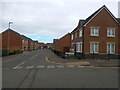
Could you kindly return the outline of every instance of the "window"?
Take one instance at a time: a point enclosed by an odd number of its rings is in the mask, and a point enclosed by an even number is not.
[[[90,53],[98,53],[99,48],[99,44],[97,43],[90,43]]]
[[[107,53],[112,54],[116,53],[115,52],[115,43],[107,43]]]
[[[24,44],[24,40],[22,40],[22,44]]]
[[[99,36],[99,28],[91,28],[91,36]]]
[[[82,52],[82,42],[77,42],[76,45],[76,52]]]
[[[82,30],[80,30],[79,33],[79,37],[82,37]]]
[[[24,45],[22,45],[22,50],[24,50]]]
[[[28,41],[26,41],[26,44],[28,44]]]
[[[71,36],[71,40],[73,40],[73,33]]]
[[[107,31],[107,36],[110,37],[115,37],[115,28],[108,28]]]

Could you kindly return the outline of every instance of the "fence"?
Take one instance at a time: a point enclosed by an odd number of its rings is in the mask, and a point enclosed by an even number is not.
[[[65,58],[65,54],[59,51],[57,51],[53,50],[54,53],[59,56],[63,58]]]

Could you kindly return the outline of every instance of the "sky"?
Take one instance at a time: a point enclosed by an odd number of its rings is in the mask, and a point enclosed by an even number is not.
[[[77,0],[28,0],[21,0],[23,1],[17,0],[0,0],[0,19],[2,20],[0,23],[0,33],[8,29],[8,24],[10,21],[14,23],[12,24],[11,25],[11,29],[21,34],[23,34],[30,38],[34,40],[38,40],[40,42],[48,43],[52,43],[53,39],[58,39],[60,38],[66,34],[71,32],[77,25],[79,21],[79,19],[85,19],[88,17],[98,9],[104,5],[106,5],[111,12],[112,12],[115,17],[118,17],[118,2],[119,0]]]

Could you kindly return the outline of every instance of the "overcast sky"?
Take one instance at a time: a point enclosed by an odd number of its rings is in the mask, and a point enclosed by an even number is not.
[[[8,22],[11,21],[14,23],[10,26],[13,30],[25,35],[29,37],[34,40],[39,40],[39,42],[43,42],[48,43],[52,42],[52,39],[58,39],[69,32],[70,32],[77,26],[79,19],[85,19],[93,13],[98,9],[104,5],[106,5],[110,11],[114,14],[115,17],[118,17],[118,1],[120,0],[90,0],[88,3],[88,0],[47,0],[37,0],[33,2],[32,0],[28,2],[28,1],[17,2],[16,0],[11,2],[8,2],[8,0],[1,0],[4,2],[0,2],[0,12],[3,14],[0,14],[0,17],[2,17],[2,24],[0,27],[0,33],[8,28]]]

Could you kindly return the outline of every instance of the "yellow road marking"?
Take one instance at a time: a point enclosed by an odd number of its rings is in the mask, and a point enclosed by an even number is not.
[[[102,66],[104,67],[100,66],[102,67],[92,66],[76,66],[80,68],[80,67],[84,67],[97,68],[120,68],[120,67],[111,67],[113,66],[109,67],[106,67]],[[47,58],[49,57],[46,57],[46,61],[51,63],[60,64],[67,65],[71,65],[68,63],[60,63],[53,61],[50,59]]]
[[[6,62],[18,59],[30,53],[32,52],[27,53],[25,54],[12,59],[9,59],[4,61],[0,61],[0,63],[5,62]]]
[[[22,57],[15,57],[17,58],[9,59],[1,62],[6,62],[14,60],[21,58]]]
[[[49,59],[47,58],[49,57],[46,57],[46,61],[51,63],[60,64],[66,64],[64,63],[60,63],[53,61]]]

